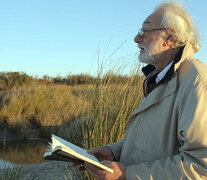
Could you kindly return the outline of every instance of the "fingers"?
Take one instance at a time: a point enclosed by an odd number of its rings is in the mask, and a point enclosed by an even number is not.
[[[81,164],[77,162],[74,162],[70,164],[73,166],[79,166]]]
[[[74,167],[77,167],[78,165],[78,170],[81,171],[82,171],[86,170],[84,166],[85,165],[77,162],[72,163],[70,164]]]
[[[86,162],[84,164],[85,169],[94,177],[97,179],[103,179],[103,178],[105,174],[105,170],[102,170],[102,169],[95,166]]]
[[[98,147],[96,147],[88,150],[87,152],[90,154],[94,154],[99,152],[104,148],[100,146]]]
[[[90,175],[97,179],[100,179],[99,176],[100,175],[91,170],[87,167],[86,169],[89,173]]]
[[[82,163],[78,168],[79,171],[85,171],[86,169]]]
[[[85,162],[84,165],[84,166],[89,173],[94,177],[99,180],[104,180],[121,179],[126,179],[126,166],[124,164],[115,162],[113,161],[102,161],[101,163],[113,169],[113,173],[111,173],[107,171],[93,165]]]
[[[110,166],[113,161],[103,160],[104,161],[100,161],[100,163],[106,166]]]

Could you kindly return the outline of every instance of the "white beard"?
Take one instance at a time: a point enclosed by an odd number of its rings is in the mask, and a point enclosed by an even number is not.
[[[143,48],[144,48],[144,53],[140,53],[138,59],[139,57],[139,61],[142,63],[150,64],[154,64],[159,56],[161,55],[159,53],[158,55],[159,49],[159,43],[157,40],[156,42],[152,42],[149,48],[145,46],[142,45],[138,45]]]
[[[155,60],[153,56],[151,56],[146,52],[142,53],[140,53],[138,59],[139,57],[139,61],[142,63],[150,64],[154,64]]]

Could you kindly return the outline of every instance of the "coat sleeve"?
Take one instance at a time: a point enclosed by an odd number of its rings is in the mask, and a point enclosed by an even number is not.
[[[120,141],[115,143],[109,144],[106,146],[109,147],[111,149],[115,157],[116,161],[120,161],[119,160],[122,148],[123,140]]]
[[[168,179],[207,179],[207,87],[206,82],[195,82],[195,84],[189,89],[187,94],[185,100],[182,105],[180,115],[178,118],[177,135],[180,145],[178,154],[170,155],[157,160],[152,162],[145,162],[134,165],[127,166],[126,173],[126,177],[131,180],[152,179],[158,180],[161,179],[163,180]]]

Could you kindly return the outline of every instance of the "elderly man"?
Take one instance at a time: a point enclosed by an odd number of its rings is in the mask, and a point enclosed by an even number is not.
[[[179,3],[173,2],[163,2],[156,7],[154,12],[147,17],[134,40],[140,49],[139,61],[148,64],[143,70],[144,74],[147,76],[143,86],[144,92],[144,96],[142,102],[132,115],[129,120],[126,127],[126,134],[124,140],[104,147],[97,147],[88,152],[93,154],[106,165],[114,170],[113,174],[105,171],[86,163],[84,165],[91,175],[98,179],[107,179],[111,180],[116,179],[155,179],[159,180],[170,179],[207,179],[207,80],[207,66],[198,60],[193,58],[193,54],[199,50],[200,46],[198,34],[197,30],[187,12],[183,9]]]

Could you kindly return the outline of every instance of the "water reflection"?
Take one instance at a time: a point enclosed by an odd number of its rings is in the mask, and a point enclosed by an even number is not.
[[[28,141],[10,142],[3,145],[1,143],[0,148],[0,158],[6,161],[8,161],[15,164],[31,164],[38,163],[44,161],[43,156],[43,155],[46,150],[47,142],[49,141],[46,140],[42,141]]]
[[[0,160],[0,169],[14,168],[15,166],[15,164],[5,161],[1,159]]]

